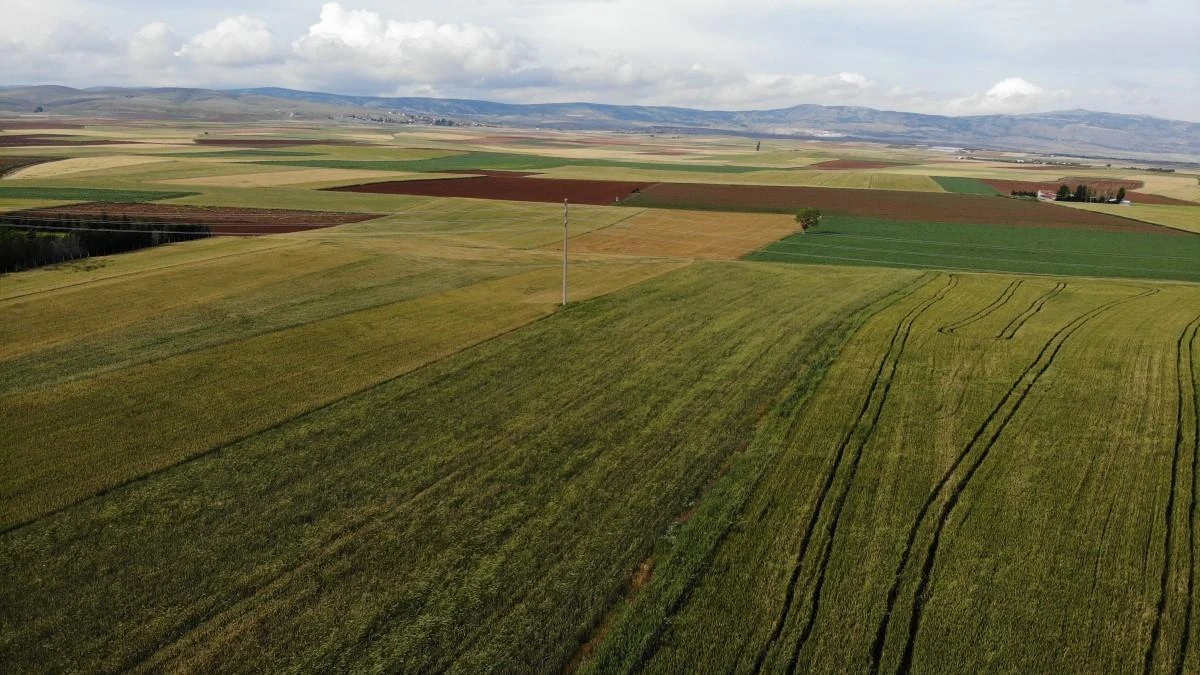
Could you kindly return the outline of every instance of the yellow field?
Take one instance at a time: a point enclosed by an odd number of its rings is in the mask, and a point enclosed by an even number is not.
[[[46,512],[124,480],[175,463],[189,455],[238,438],[393,377],[555,311],[559,290],[557,256],[550,252],[529,252],[521,262],[477,263],[470,270],[438,260],[318,236],[312,241],[300,235],[253,241],[213,240],[202,242],[207,258],[197,258],[192,245],[152,249],[119,257],[145,262],[187,250],[188,264],[151,264],[143,274],[88,282],[106,271],[43,270],[37,285],[59,288],[0,300],[5,321],[2,360],[12,372],[2,379],[11,393],[0,395],[7,448],[22,448],[20,454],[4,456],[4,465],[28,479],[4,488],[7,510],[0,514],[0,522],[10,523]],[[572,269],[571,296],[577,301],[616,290],[678,267],[680,263],[609,260],[577,263]],[[239,319],[229,326],[258,321],[264,311],[290,316],[283,325],[256,326],[237,340],[205,329],[210,311]],[[95,461],[72,441],[81,431],[69,419],[87,419],[87,436],[104,440],[104,459],[83,483],[56,479]],[[364,289],[346,298],[325,297],[332,278]],[[148,334],[162,334],[167,342],[128,351]],[[307,310],[288,309],[309,293]],[[164,381],[188,382],[189,386],[163,390]],[[50,417],[29,414],[46,408],[64,413]],[[97,418],[69,412],[107,410]],[[126,345],[117,349],[95,350],[98,344]],[[46,371],[51,362],[61,366],[58,376]],[[165,415],[174,421],[165,425],[151,421]],[[120,392],[121,406],[114,408],[113,392]]]
[[[39,200],[17,199],[0,198],[0,212],[5,212],[44,207],[59,205],[69,202],[47,200]]]
[[[610,227],[605,227],[571,239],[571,251],[585,253],[617,253],[634,256],[727,259],[737,258],[796,231],[797,225],[791,216],[776,214],[743,214],[672,210],[647,209]]]
[[[104,155],[106,156],[80,157],[34,165],[20,169],[8,175],[5,179],[45,179],[96,171],[101,171],[165,161],[165,158],[142,155]]]
[[[1056,204],[1079,209],[1110,214],[1192,232],[1200,233],[1200,206],[1188,206],[1145,204],[1135,204],[1128,206],[1078,203],[1056,202]]]
[[[221,174],[194,178],[172,179],[158,182],[180,185],[231,187],[249,188],[294,185],[307,185],[343,184],[374,179],[399,179],[416,176],[426,178],[426,174],[415,174],[411,173],[399,174],[393,172],[343,169],[294,169],[296,170],[268,171],[236,175]]]
[[[1124,176],[1130,179],[1143,181],[1146,185],[1141,191],[1188,201],[1200,202],[1200,180],[1196,176],[1186,175],[1163,174],[1151,172],[1140,172]]]
[[[734,259],[796,231],[797,225],[791,216],[776,214],[751,214],[649,209],[616,224],[572,239],[570,247],[571,252],[714,259]]]

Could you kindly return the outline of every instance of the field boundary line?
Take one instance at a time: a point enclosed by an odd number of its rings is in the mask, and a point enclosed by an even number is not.
[[[885,371],[891,365],[870,429],[864,432],[845,482],[845,487],[836,498],[826,538],[830,544],[835,536],[841,509],[854,477],[862,450],[872,433],[882,409],[901,354],[906,343],[912,324],[916,319],[957,285],[957,277],[949,274],[946,286],[913,307],[898,322],[887,348],[881,356],[856,419],[848,428],[827,471],[804,531],[794,561],[781,608],[768,639],[759,649],[752,669],[756,674],[761,671],[770,652],[778,642],[787,623],[803,567],[817,524],[826,508],[826,500],[841,468],[846,451],[871,409]],[[819,574],[813,594],[813,608],[788,666],[789,673],[794,670],[796,657],[806,638],[803,633],[809,633],[820,599],[820,590],[823,584],[823,574]],[[827,545],[822,560],[822,573],[831,545]]]
[[[907,673],[911,670],[916,638],[922,616],[923,604],[935,563],[942,532],[962,493],[1034,386],[1048,369],[1069,338],[1080,328],[1097,316],[1119,305],[1158,293],[1160,289],[1150,288],[1140,293],[1104,303],[1080,315],[1058,330],[1045,344],[1036,357],[1021,373],[1005,394],[983,421],[928,495],[910,529],[900,562],[896,568],[883,615],[881,619],[871,648],[870,673],[877,674],[881,667],[891,620],[916,540],[930,510],[943,494],[945,499],[933,522],[932,539],[926,550],[913,599],[906,642],[896,673]],[[958,470],[977,447],[978,455],[954,484],[950,485]]]
[[[1186,510],[1188,525],[1188,544],[1187,590],[1184,609],[1184,625],[1179,649],[1172,672],[1183,673],[1189,639],[1194,589],[1196,484],[1197,476],[1197,448],[1200,438],[1186,431],[1193,423],[1200,434],[1200,421],[1197,417],[1197,391],[1195,365],[1193,356],[1200,320],[1198,316],[1185,326],[1176,343],[1177,399],[1176,431],[1172,454],[1170,487],[1164,517],[1163,561],[1155,611],[1155,619],[1144,656],[1143,673],[1148,675],[1152,672],[1159,645],[1163,638],[1163,620],[1168,604],[1169,590],[1177,549],[1175,540],[1176,506],[1181,472],[1190,476],[1188,504]],[[1181,468],[1181,457],[1186,451],[1191,460],[1190,468]]]

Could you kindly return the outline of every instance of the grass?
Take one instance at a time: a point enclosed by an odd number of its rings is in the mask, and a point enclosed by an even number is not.
[[[1172,589],[1182,589],[1194,574],[1178,542],[1164,555],[1164,526],[1174,527],[1176,542],[1189,540],[1185,503],[1192,502],[1195,409],[1190,397],[1176,420],[1176,346],[1183,346],[1185,381],[1194,380],[1196,286],[1148,288],[1103,281],[1071,281],[1008,339],[996,339],[1000,327],[1023,316],[1029,302],[1054,291],[1055,282],[1027,279],[1011,294],[1012,277],[941,276],[873,316],[848,344],[806,406],[775,410],[734,469],[714,485],[693,516],[658,544],[653,583],[620,610],[585,668],[588,672],[750,671],[868,670],[1074,672],[1141,669],[1156,615],[1161,612],[1161,648],[1153,659],[1156,672],[1182,662],[1184,673],[1200,663],[1179,648],[1189,596],[1159,589],[1160,572]],[[950,335],[941,328],[992,307],[965,335]],[[1089,386],[1077,387],[1076,373],[1089,372]],[[1177,422],[1184,444],[1171,451]]]
[[[935,176],[933,178],[945,191],[960,194],[987,195],[989,196],[1002,194],[1000,192],[980,180],[967,177],[957,177]]]
[[[571,206],[571,305],[560,309],[560,205],[206,185],[180,203],[380,213],[378,220],[267,238],[206,239],[0,276],[0,661],[8,671],[240,671],[925,672],[1200,672],[1196,583],[1200,345],[1200,237],[827,216],[818,230],[767,243],[794,227],[789,215]],[[106,169],[40,184],[33,190],[145,194],[154,181],[279,171],[216,156]],[[463,162],[489,130],[404,129],[396,142],[437,144],[442,150],[399,149],[381,132],[360,131],[361,146],[302,146],[331,159]],[[764,164],[816,161],[818,154],[923,161],[919,150],[764,142]],[[675,144],[714,158],[754,161],[746,138],[638,138],[629,155]],[[944,171],[941,164],[879,172],[823,172],[832,180],[942,187],[919,171]],[[632,159],[549,170],[630,175],[653,163]],[[175,152],[178,129],[113,131],[164,144],[141,150]],[[805,179],[809,171],[722,173],[721,181]],[[1127,209],[1178,222],[1187,206],[1144,211]],[[128,147],[78,149],[97,163]],[[5,194],[0,183],[0,209],[38,202]],[[493,152],[488,162],[532,161],[524,154]],[[964,178],[1005,169],[964,163]],[[752,261],[686,260],[742,255]],[[612,159],[620,149],[583,149]]]
[[[762,261],[862,265],[1020,273],[1200,281],[1200,238],[1076,229],[994,225],[963,225],[832,216],[826,217],[817,231],[792,235],[748,255],[746,259]]]
[[[550,313],[557,298],[558,272],[553,254],[535,256],[521,264],[477,262],[466,267],[365,250],[352,239],[341,248],[327,240],[299,240],[293,245],[261,250],[250,260],[234,251],[189,264],[18,297],[6,302],[3,350],[5,387],[0,403],[6,433],[0,454],[8,470],[0,484],[0,528],[21,522],[236,439]],[[616,261],[577,264],[572,291],[579,300],[668,270],[674,265]],[[107,439],[95,454],[77,452],[96,438]],[[131,435],[119,431],[131,425],[145,432]],[[162,382],[188,383],[164,392]],[[323,358],[329,349],[338,349],[338,359]],[[433,334],[425,328],[435,319],[440,329]]]
[[[198,194],[194,192],[177,192],[71,187],[45,187],[0,185],[0,200],[14,200],[19,199],[51,201],[88,202],[134,202],[157,201],[185,197]]]
[[[756,430],[756,418],[792,390],[794,373],[807,371],[821,346],[840,339],[859,306],[906,281],[902,273],[833,269],[815,281],[782,269],[727,263],[697,265],[566,311],[397,380],[377,371],[378,386],[297,418],[277,410],[280,425],[7,534],[0,542],[5,659],[39,669],[201,668],[232,661],[248,667],[361,668],[384,662],[406,670],[512,668],[531,663],[564,663],[661,533]],[[325,391],[358,359],[348,359],[323,376],[308,370],[316,359],[290,349],[262,354],[292,354],[287,381],[256,376],[253,397],[211,388],[192,379],[206,370],[158,374],[154,381],[184,377],[197,407],[181,411],[179,399],[153,413],[158,425],[226,429],[228,420],[196,420],[199,410],[219,407],[241,420],[260,395],[277,405],[295,396],[297,378]],[[380,359],[413,353],[394,334],[404,323],[378,316],[328,333],[329,339],[357,341],[349,326],[387,326]],[[437,303],[443,333],[471,304]],[[498,314],[495,290],[475,293],[491,311],[471,318],[472,325]],[[262,630],[306,637],[265,647],[255,636]],[[705,299],[664,312],[665,303],[697,293]],[[765,298],[781,311],[764,313],[745,300]],[[86,386],[97,392],[108,387],[94,379]],[[157,426],[125,417],[122,425]],[[101,530],[126,536],[96,538]]]

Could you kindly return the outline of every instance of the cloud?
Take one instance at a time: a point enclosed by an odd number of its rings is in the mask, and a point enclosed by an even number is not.
[[[1066,96],[1066,92],[1058,91],[1050,91],[1019,77],[1010,77],[1000,81],[984,92],[951,100],[947,106],[951,112],[965,114],[1009,113],[1026,112],[1042,107]]]
[[[150,67],[163,66],[169,65],[180,47],[180,38],[172,32],[166,24],[161,22],[154,22],[143,27],[131,38],[128,48],[129,57],[137,64]]]
[[[731,108],[785,106],[814,101],[843,103],[855,100],[874,88],[876,84],[862,74],[846,72],[830,75],[801,74],[791,75],[746,73],[735,69],[707,67],[698,63],[684,66],[633,59],[625,55],[584,52],[580,60],[555,72],[553,78],[554,90],[579,92],[605,101],[622,100],[647,104],[686,105],[710,109],[724,107]]]
[[[322,6],[319,22],[309,27],[308,34],[293,43],[293,52],[303,66],[327,79],[338,73],[347,72],[385,84],[414,84],[473,82],[482,83],[490,78],[505,78],[532,66],[536,56],[534,50],[522,41],[500,35],[493,29],[470,24],[438,24],[431,21],[402,22],[385,18],[378,13],[366,10],[347,10],[335,2]]]
[[[276,62],[286,56],[286,48],[262,20],[242,15],[224,19],[214,27],[195,36],[177,52],[178,56],[185,57],[200,64],[230,67],[258,65]]]

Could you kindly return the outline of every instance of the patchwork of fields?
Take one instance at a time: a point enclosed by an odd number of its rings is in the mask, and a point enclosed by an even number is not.
[[[1190,174],[1147,175],[1139,189],[1181,203],[1124,207],[1044,204],[998,196],[1000,181],[1043,182],[1055,174],[1105,182],[1142,180],[1101,166],[1025,168],[977,161],[950,162],[942,153],[841,144],[718,138],[420,129],[397,132],[216,127],[210,131],[61,125],[5,135],[0,200],[6,235],[57,221],[68,232],[100,214],[211,225],[220,236],[0,275],[0,664],[10,672],[280,670],[679,672],[1200,672],[1199,534],[1200,530],[1200,195],[1189,192]],[[570,305],[560,308],[563,196],[570,197]],[[791,213],[806,205],[826,210],[818,228],[800,234]]]

